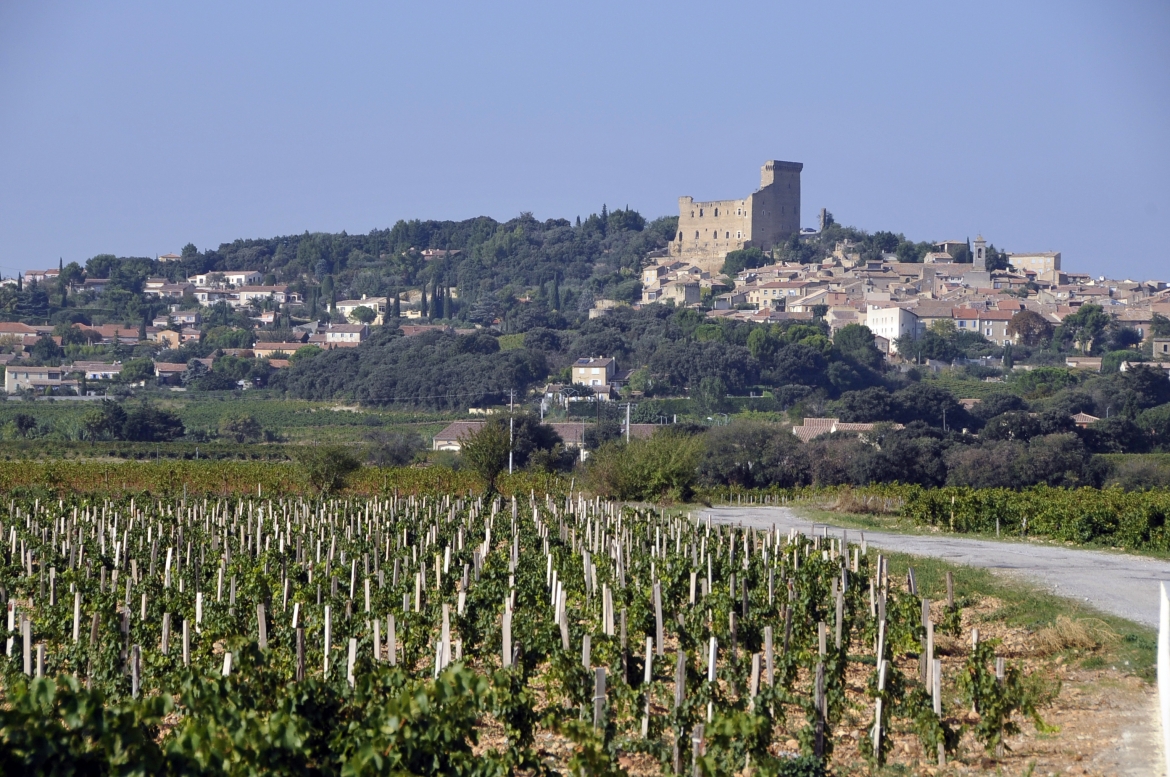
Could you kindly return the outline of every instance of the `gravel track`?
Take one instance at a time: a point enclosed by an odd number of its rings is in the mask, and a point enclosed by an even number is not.
[[[1062,597],[1083,601],[1094,608],[1157,629],[1159,614],[1158,583],[1170,580],[1170,562],[1125,554],[1022,542],[984,540],[952,535],[909,535],[865,530],[867,544],[890,551],[938,558],[958,564],[986,568],[1027,579]],[[759,528],[779,527],[786,534],[792,527],[808,535],[815,527],[819,534],[827,526],[829,532],[839,537],[844,530],[854,541],[860,538],[861,531],[824,523],[813,523],[786,507],[718,507],[701,511],[704,519],[709,515],[713,522]]]

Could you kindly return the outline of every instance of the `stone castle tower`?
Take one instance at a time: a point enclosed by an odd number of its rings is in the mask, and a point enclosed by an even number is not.
[[[718,269],[728,252],[754,246],[766,252],[800,230],[800,175],[803,163],[772,160],[762,165],[760,189],[743,199],[699,202],[688,196],[679,198],[679,222],[677,234],[670,245],[670,255],[690,261],[704,268]]]

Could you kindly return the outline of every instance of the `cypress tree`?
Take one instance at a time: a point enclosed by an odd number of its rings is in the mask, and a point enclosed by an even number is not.
[[[561,301],[560,297],[558,276],[554,273],[552,295],[552,306],[554,310],[561,310]]]
[[[421,302],[421,313],[423,318],[428,318],[428,305],[426,284],[424,284],[421,290],[420,300]]]
[[[394,291],[393,306],[393,317],[396,319],[400,318],[400,299],[399,292],[396,288]]]

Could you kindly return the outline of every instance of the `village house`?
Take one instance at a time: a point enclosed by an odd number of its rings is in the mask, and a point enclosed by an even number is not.
[[[119,362],[110,363],[83,361],[75,361],[68,370],[84,375],[86,380],[109,380],[119,377],[123,365]]]
[[[77,381],[65,378],[68,368],[56,367],[7,364],[5,368],[5,389],[8,394],[13,394],[23,390],[51,393],[55,390],[67,387],[76,388]]]
[[[365,340],[369,333],[369,328],[364,324],[344,324],[340,325],[331,325],[324,333],[326,343],[331,347],[355,347]]]
[[[335,309],[343,315],[352,323],[361,323],[352,318],[353,312],[360,307],[366,307],[376,314],[371,323],[376,326],[384,324],[386,315],[389,309],[388,299],[384,297],[369,297],[364,294],[360,300],[353,299],[340,301],[335,304]]]
[[[257,271],[241,270],[233,270],[198,274],[188,278],[189,282],[200,288],[212,286],[221,287],[225,286],[238,287],[257,285],[262,281],[263,275]]]
[[[579,358],[572,364],[572,382],[577,385],[594,386],[607,386],[613,379],[616,369],[616,360],[611,357],[597,357],[595,358]]]
[[[300,302],[300,297],[297,293],[289,291],[288,285],[260,286],[245,285],[236,289],[233,298],[228,301],[234,307],[241,307],[268,300],[282,304]]]

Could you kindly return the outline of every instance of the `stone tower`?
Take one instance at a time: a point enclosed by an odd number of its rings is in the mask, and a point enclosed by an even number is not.
[[[761,167],[761,188],[744,199],[720,201],[696,201],[690,196],[679,198],[679,224],[675,239],[670,245],[670,255],[691,261],[705,269],[718,270],[728,252],[754,246],[766,252],[800,230],[800,175],[803,163],[770,160]]]
[[[986,241],[979,234],[972,244],[972,254],[973,270],[977,272],[984,272],[987,270],[986,261]]]

